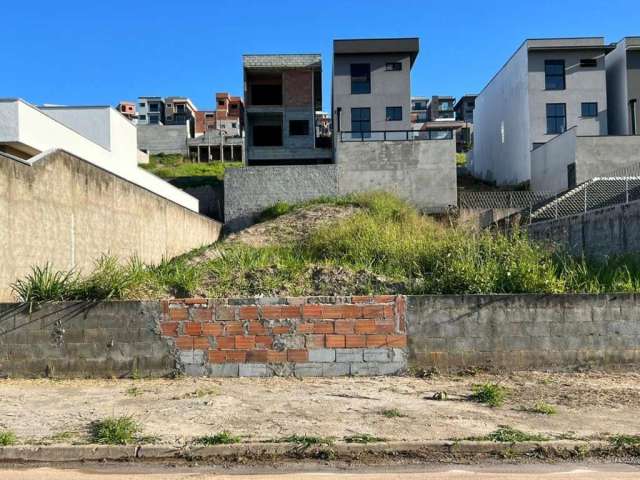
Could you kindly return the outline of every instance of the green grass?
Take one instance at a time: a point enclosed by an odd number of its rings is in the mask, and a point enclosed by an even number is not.
[[[321,446],[323,445],[328,446],[333,445],[334,441],[332,438],[326,437],[293,434],[293,435],[288,436],[278,439],[278,443],[293,443],[302,447],[307,448],[313,446]]]
[[[214,185],[219,184],[223,181],[225,170],[229,168],[237,168],[242,167],[242,162],[229,162],[215,161],[204,163],[199,163],[193,162],[181,155],[151,155],[149,163],[141,165],[142,168],[168,181],[180,188],[194,187],[205,185]]]
[[[240,437],[234,435],[227,431],[223,431],[213,435],[203,436],[196,439],[195,442],[196,443],[204,445],[220,445],[235,444],[240,443],[241,440]]]
[[[523,409],[528,412],[533,413],[545,415],[553,415],[557,413],[557,409],[552,405],[546,403],[542,401],[538,401],[531,407]]]
[[[539,434],[535,434],[527,433],[505,425],[501,425],[497,430],[483,437],[474,437],[473,440],[485,440],[497,442],[511,443],[528,442],[548,441],[549,438]]]
[[[0,446],[8,446],[13,445],[17,443],[17,439],[16,435],[12,431],[6,430],[0,430]]]
[[[609,440],[614,446],[619,447],[630,447],[628,446],[635,447],[640,446],[640,435],[618,434],[620,435],[614,435],[609,438]]]
[[[372,443],[385,442],[386,440],[385,438],[379,437],[372,435],[364,433],[356,434],[349,436],[344,436],[344,441],[347,443],[354,443],[365,444]]]
[[[458,166],[462,166],[466,165],[467,161],[467,157],[465,153],[456,153],[456,165]]]
[[[393,408],[391,409],[386,409],[381,411],[380,413],[387,418],[405,418],[409,416],[405,414],[404,414],[399,410],[397,408]]]
[[[136,436],[140,433],[140,427],[130,416],[122,416],[120,417],[109,417],[92,423],[90,427],[92,440],[96,443],[118,445],[123,445],[132,443],[136,440]]]
[[[474,401],[485,404],[493,408],[502,406],[508,394],[508,390],[506,388],[495,383],[485,383],[473,386],[473,392],[470,397]]]
[[[210,247],[218,250],[219,254],[196,262],[204,247],[183,256],[155,264],[146,264],[135,258],[124,261],[107,255],[100,258],[89,272],[57,271],[49,265],[34,268],[30,273],[13,284],[14,293],[19,300],[26,302],[62,300],[149,299],[200,295],[212,297],[324,295],[339,294],[338,287],[347,294],[401,293],[406,294],[566,293],[603,293],[640,292],[640,255],[628,255],[601,261],[576,258],[530,241],[522,232],[516,231],[510,236],[489,232],[476,233],[447,226],[423,215],[393,195],[381,193],[371,193],[311,201],[300,205],[278,204],[262,214],[267,219],[319,203],[360,207],[351,217],[320,226],[302,238],[274,246],[256,247],[222,241]],[[334,280],[335,272],[339,272],[340,282]]]

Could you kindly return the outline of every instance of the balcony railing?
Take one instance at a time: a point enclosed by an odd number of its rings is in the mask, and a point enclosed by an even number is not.
[[[377,130],[375,131],[344,131],[340,132],[340,142],[367,142],[390,141],[413,141],[436,140],[442,140],[453,139],[453,130],[406,130],[384,131]]]

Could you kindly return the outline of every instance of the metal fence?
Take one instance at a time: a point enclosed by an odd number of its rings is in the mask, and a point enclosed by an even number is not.
[[[462,191],[458,193],[458,207],[461,209],[492,209],[513,208],[528,209],[555,196],[552,192],[507,191],[477,192],[479,191]]]
[[[340,142],[368,142],[391,141],[411,141],[434,140],[442,140],[453,139],[453,130],[429,130],[425,131],[417,130],[375,130],[370,131],[340,131]]]

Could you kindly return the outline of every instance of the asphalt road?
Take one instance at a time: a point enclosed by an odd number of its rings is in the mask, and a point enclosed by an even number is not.
[[[545,465],[528,464],[523,465],[457,466],[426,466],[406,468],[384,467],[373,468],[366,467],[362,473],[353,470],[345,471],[320,469],[316,466],[308,466],[300,471],[287,473],[272,468],[267,471],[253,470],[249,467],[239,470],[235,469],[229,473],[217,467],[177,467],[112,465],[69,468],[18,468],[0,469],[0,479],[15,480],[180,480],[188,479],[243,480],[325,480],[335,478],[341,480],[465,480],[471,479],[524,480],[542,479],[557,480],[617,480],[640,479],[640,466],[621,464],[567,464]]]

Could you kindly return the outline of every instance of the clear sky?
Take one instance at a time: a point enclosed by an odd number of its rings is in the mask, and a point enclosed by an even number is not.
[[[412,73],[412,95],[459,95],[479,91],[526,38],[592,36],[604,36],[607,42],[614,42],[625,36],[640,35],[640,0],[455,0],[236,0],[0,0],[0,97],[20,97],[34,104],[48,103],[78,105],[115,104],[122,99],[135,99],[141,95],[182,95],[190,97],[200,109],[213,108],[215,91],[226,91],[240,96],[242,87],[242,53],[321,53],[323,57],[324,97],[325,110],[330,103],[331,51],[333,38],[398,37],[419,36],[421,41],[421,50]]]

